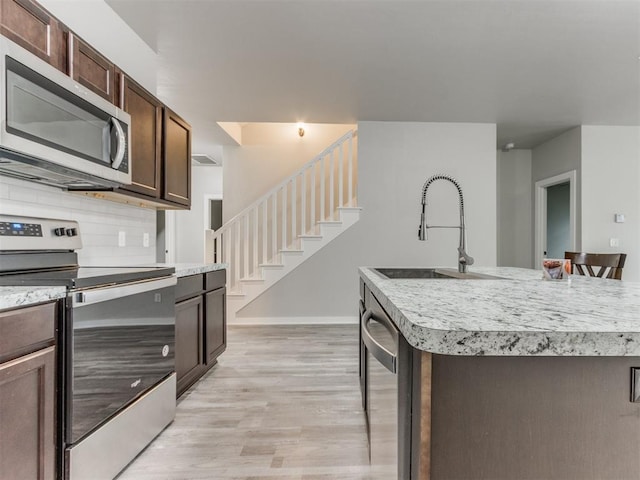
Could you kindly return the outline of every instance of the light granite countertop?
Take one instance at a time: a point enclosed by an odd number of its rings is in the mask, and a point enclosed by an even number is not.
[[[472,267],[469,272],[497,276],[503,279],[387,279],[370,268],[359,268],[363,280],[396,324],[409,343],[416,348],[438,354],[455,355],[543,356],[640,356],[640,282],[631,282],[572,276],[571,281],[544,281],[541,271],[506,267]]]
[[[206,273],[219,270],[227,269],[228,265],[225,263],[155,263],[148,266],[163,267],[175,267],[175,272],[177,277],[182,277]]]
[[[62,298],[66,295],[66,288],[62,287],[44,287],[22,286],[0,286],[0,310],[3,310],[29,306],[35,304],[56,300]]]
[[[13,286],[0,286],[0,310],[16,308],[58,299],[66,296],[66,289],[62,287]],[[227,268],[227,264],[221,263],[202,264],[196,263],[178,263],[174,264],[166,263],[156,263],[145,266],[164,267],[175,267],[175,272],[177,277],[182,277],[210,272]]]

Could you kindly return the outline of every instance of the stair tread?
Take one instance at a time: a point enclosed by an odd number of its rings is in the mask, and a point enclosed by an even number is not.
[[[284,268],[284,265],[282,264],[260,264],[259,267],[268,269],[269,268],[280,269]]]
[[[240,282],[249,283],[257,283],[264,282],[264,278],[250,277],[248,278],[243,278],[239,279]]]
[[[299,235],[298,238],[311,239],[321,239],[324,237],[321,235],[306,234],[304,235]]]

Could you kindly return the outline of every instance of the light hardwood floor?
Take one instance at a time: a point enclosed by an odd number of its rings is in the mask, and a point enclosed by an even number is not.
[[[175,420],[117,479],[122,480],[356,480],[370,479],[365,421],[362,411],[358,380],[357,325],[308,326],[233,326],[229,328],[228,347],[216,366],[180,399]]]

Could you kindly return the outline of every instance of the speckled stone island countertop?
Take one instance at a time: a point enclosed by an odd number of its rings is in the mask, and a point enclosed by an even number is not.
[[[56,300],[62,298],[66,295],[66,289],[63,287],[44,287],[22,286],[0,286],[0,311],[13,308],[26,307],[35,304]]]
[[[183,277],[193,275],[201,274],[224,269],[225,269],[229,266],[225,263],[156,263],[149,266],[164,267],[175,267],[175,272],[177,277]]]
[[[541,271],[506,267],[472,267],[469,272],[502,277],[502,279],[387,279],[369,268],[359,268],[361,277],[413,347],[433,353],[451,355],[546,356],[640,356],[640,283],[572,276],[571,281],[544,281]]]

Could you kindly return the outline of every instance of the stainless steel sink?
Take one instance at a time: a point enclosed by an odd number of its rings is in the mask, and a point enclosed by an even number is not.
[[[461,273],[454,269],[434,268],[374,268],[373,270],[382,276],[391,279],[498,279],[499,277],[475,273]]]

